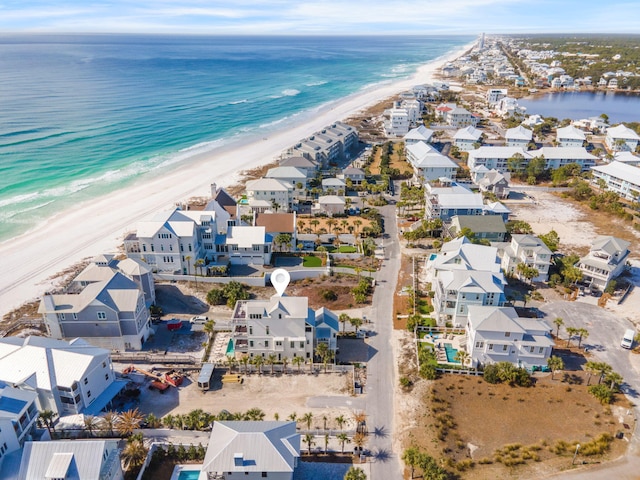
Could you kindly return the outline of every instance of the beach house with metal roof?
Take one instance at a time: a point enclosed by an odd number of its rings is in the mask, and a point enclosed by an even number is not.
[[[533,133],[532,131],[526,128],[521,125],[513,128],[508,129],[505,134],[505,145],[508,147],[520,147],[526,150],[529,143],[532,141]]]
[[[37,394],[38,410],[52,410],[61,416],[81,413],[97,415],[124,386],[126,382],[116,381],[109,351],[92,345],[81,339],[76,339],[70,342],[41,337],[30,336],[26,338],[8,337],[0,339],[0,381],[21,390],[31,391]]]
[[[558,128],[556,134],[556,140],[559,147],[583,147],[584,143],[586,140],[586,136],[585,132],[579,129],[572,125],[569,126]]]
[[[467,127],[460,129],[454,134],[453,139],[453,143],[459,150],[464,151],[469,151],[474,150],[481,140],[482,135],[481,131],[472,126],[467,126]]]
[[[544,320],[535,318],[520,318],[513,307],[505,307],[470,305],[468,309],[468,323],[466,324],[467,352],[470,356],[472,368],[505,361],[520,367],[531,369],[535,366],[546,366],[554,345],[550,334],[551,328]]]
[[[202,472],[212,479],[231,480],[238,478],[253,480],[264,478],[280,480],[292,480],[300,455],[300,435],[296,431],[296,423],[280,421],[217,421],[214,422],[202,467]]]
[[[453,238],[465,229],[469,229],[474,234],[476,239],[481,240],[485,240],[491,242],[504,242],[507,234],[506,226],[501,216],[497,215],[487,215],[483,216],[471,215],[457,215],[452,217],[450,226],[448,227],[449,233]]]
[[[406,147],[406,151],[407,159],[414,171],[414,179],[426,182],[434,181],[442,178],[446,178],[450,180],[454,180],[456,176],[458,165],[450,159],[439,152],[429,144],[422,142],[417,142]]]
[[[14,388],[0,381],[0,471],[2,471],[2,467],[5,457],[10,453],[22,448],[27,440],[31,440],[35,430],[37,421],[39,414],[36,401],[37,397],[36,392]]]
[[[411,129],[404,137],[405,145],[408,146],[418,142],[422,142],[429,143],[433,137],[434,131],[430,129],[423,125],[421,125],[416,128]]]
[[[525,164],[532,158],[531,152],[527,152],[521,147],[497,146],[481,146],[480,148],[470,151],[467,162],[469,169],[473,169],[481,165],[490,170],[495,169],[502,173],[508,172],[508,160],[516,154],[521,156],[524,160]]]
[[[288,211],[292,208],[293,200],[294,187],[291,183],[272,178],[261,178],[246,182],[246,189],[249,205],[252,211],[262,212],[267,210],[284,211]]]
[[[617,161],[614,161],[606,165],[595,166],[591,168],[592,176],[591,182],[597,185],[600,179],[604,180],[607,190],[615,192],[625,199],[631,201],[638,201],[640,198],[640,168]]]
[[[525,277],[518,270],[518,265],[523,264],[529,267],[534,268],[538,271],[538,275],[530,280],[534,282],[544,282],[548,280],[550,267],[552,258],[552,253],[545,243],[536,236],[523,234],[513,234],[510,243],[501,245],[497,245],[503,271],[507,275],[515,277],[523,281],[526,281]]]
[[[117,440],[57,440],[59,441],[26,442],[23,452],[19,472],[16,478],[20,480],[90,480],[123,480],[123,476]]]
[[[229,260],[232,265],[247,265],[249,264],[262,265],[270,263],[272,251],[272,243],[273,239],[271,235],[266,233],[265,227],[261,226],[231,226],[228,230],[226,237],[225,244]]]
[[[302,185],[301,189],[306,187],[308,179],[307,172],[296,167],[288,166],[278,166],[280,167],[275,167],[268,170],[264,178],[270,178],[282,181],[283,182],[291,184],[293,186]]]
[[[576,265],[582,272],[583,276],[582,281],[587,283],[591,288],[595,288],[602,291],[608,286],[609,282],[619,276],[624,270],[628,258],[630,254],[629,248],[630,242],[611,236],[599,236],[592,243],[589,253],[580,259]]]
[[[546,161],[546,169],[557,169],[564,166],[575,163],[579,165],[584,172],[596,164],[597,157],[591,154],[582,146],[578,147],[542,147],[536,150],[532,150],[528,152],[532,157],[543,157]]]
[[[634,152],[636,149],[640,140],[640,136],[633,130],[622,124],[606,129],[605,144],[611,151],[629,151]]]

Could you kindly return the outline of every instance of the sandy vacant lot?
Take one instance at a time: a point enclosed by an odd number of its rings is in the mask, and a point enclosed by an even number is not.
[[[139,408],[145,414],[152,412],[159,417],[169,414],[184,414],[198,408],[215,415],[223,409],[233,413],[246,411],[252,408],[259,408],[265,412],[265,419],[271,420],[277,412],[280,419],[285,419],[294,412],[299,417],[310,411],[314,417],[312,428],[323,427],[322,420],[323,414],[329,418],[328,428],[337,428],[333,419],[341,414],[351,422],[353,412],[348,408],[315,408],[307,406],[308,399],[317,395],[328,396],[348,396],[350,374],[324,374],[312,375],[305,373],[303,368],[303,373],[284,376],[259,375],[255,374],[244,376],[243,384],[227,384],[223,386],[220,382],[220,375],[225,371],[217,369],[214,375],[214,385],[212,390],[203,393],[196,385],[197,373],[191,374],[179,389],[172,388],[161,394],[157,391],[152,391],[147,388],[148,382],[144,380],[140,387],[142,392]],[[350,423],[344,426],[349,429]]]

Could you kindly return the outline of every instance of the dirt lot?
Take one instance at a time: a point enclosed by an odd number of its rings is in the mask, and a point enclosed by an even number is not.
[[[411,172],[412,169],[408,162],[404,158],[404,154],[400,154],[405,145],[401,142],[398,142],[394,144],[394,152],[390,158],[390,168],[397,168],[401,173],[406,171]],[[376,175],[380,174],[380,164],[382,153],[382,147],[377,149],[376,154],[372,163],[368,168],[372,175]]]
[[[226,370],[218,369],[215,373],[213,390],[202,392],[196,385],[197,371],[190,375],[179,389],[172,388],[161,395],[158,391],[148,390],[146,380],[141,386],[140,411],[146,414],[152,412],[160,417],[169,414],[183,414],[199,408],[211,413],[217,414],[223,409],[233,413],[246,411],[252,408],[259,408],[266,413],[265,419],[272,420],[276,412],[282,421],[295,412],[299,418],[307,412],[312,412],[314,417],[312,428],[322,428],[322,415],[328,415],[330,428],[338,428],[332,424],[335,417],[342,415],[351,422],[353,413],[345,408],[313,408],[306,405],[308,399],[316,395],[329,396],[348,395],[350,384],[349,375],[321,373],[317,375],[308,374],[303,367],[303,374],[291,374],[284,377],[280,375],[243,375],[243,384],[221,384],[220,377]],[[344,428],[351,428],[348,423]]]
[[[549,374],[537,379],[535,387],[527,388],[489,384],[479,377],[447,375],[434,382],[421,381],[411,394],[402,394],[409,398],[405,407],[404,447],[414,444],[437,458],[452,459],[447,467],[464,478],[483,479],[514,478],[537,478],[550,473],[570,468],[575,448],[573,442],[585,444],[606,432],[612,435],[621,430],[628,436],[634,427],[632,419],[625,414],[630,405],[619,395],[612,407],[604,407],[587,392],[586,379],[580,384],[571,384],[561,381],[561,375],[557,373],[554,381]],[[610,452],[603,456],[578,456],[577,461],[593,463],[618,457],[627,448],[627,441],[615,439],[612,444]],[[503,449],[502,458],[517,458],[526,447],[529,457],[522,465],[506,467],[506,461],[498,462],[498,449]],[[465,472],[456,471],[454,463],[470,459],[476,464]],[[560,454],[552,451],[562,440],[569,443]],[[505,446],[515,444],[522,447],[510,447],[514,454],[504,453]],[[448,431],[442,436],[443,422],[449,422]],[[632,429],[624,428],[627,423]],[[445,440],[438,440],[438,435]]]
[[[511,200],[504,202],[514,214],[513,219],[523,220],[531,224],[535,234],[542,234],[547,233],[552,229],[556,231],[560,238],[560,250],[564,253],[576,253],[580,255],[586,254],[591,243],[598,235],[611,235],[636,243],[640,237],[640,232],[634,231],[630,225],[606,212],[594,211],[587,206],[551,193],[536,191],[533,195],[536,200]]]

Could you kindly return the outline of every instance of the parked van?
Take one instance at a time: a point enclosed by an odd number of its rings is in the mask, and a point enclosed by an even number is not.
[[[623,348],[630,349],[632,348],[633,340],[634,342],[635,330],[633,329],[627,329],[625,333],[621,342],[621,345]]]

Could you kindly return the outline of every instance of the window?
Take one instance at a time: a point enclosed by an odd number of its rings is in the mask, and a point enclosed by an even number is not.
[[[90,398],[91,396],[91,391],[87,391],[87,397]]]
[[[483,342],[481,341],[477,341],[479,342],[476,342],[475,348],[482,348],[483,346]]]
[[[58,313],[57,316],[58,320],[65,320],[65,314],[63,313]]]
[[[238,246],[239,245],[236,244],[232,245],[232,251],[238,251]]]
[[[254,341],[252,340],[249,341],[249,346],[253,348],[254,346]]]
[[[88,383],[88,378],[84,378],[84,384],[87,385]]]
[[[538,353],[542,354],[544,351],[544,347],[539,347],[539,351]]]
[[[260,245],[253,245],[253,251],[258,252],[260,252]]]
[[[530,353],[534,353],[535,346],[534,348],[534,346],[530,346]]]
[[[249,326],[249,334],[252,335],[253,333],[253,327],[251,326]]]
[[[143,251],[144,252],[146,252],[147,251],[146,246],[146,244],[144,244],[142,245]]]
[[[270,334],[270,330],[268,324],[265,328],[266,330],[266,334],[268,335]]]
[[[489,351],[493,351],[493,344],[488,344],[488,349]]]
[[[300,343],[300,348],[303,349],[305,345],[305,343],[306,342],[302,341]]]
[[[265,340],[265,348],[268,348],[269,346],[269,341]]]
[[[281,341],[276,341],[275,344],[277,347],[281,347],[283,344],[283,342]]]
[[[105,368],[106,368],[106,362],[102,362],[102,367]]]
[[[261,476],[264,478],[267,478],[267,472],[262,472]]]
[[[77,313],[73,313],[72,316],[75,321],[76,319],[77,321],[78,317]]]
[[[508,345],[503,345],[503,352],[506,352],[508,349]]]
[[[293,341],[290,342],[290,347],[291,349],[295,348],[295,342]]]
[[[510,332],[505,332],[505,337],[510,337]]]
[[[107,380],[108,382],[109,378],[109,374],[105,374],[105,380]]]
[[[102,311],[98,311],[97,313],[97,317],[99,320],[106,319],[106,313]]]
[[[151,244],[151,251],[153,252],[155,251],[155,247],[154,244]]]

